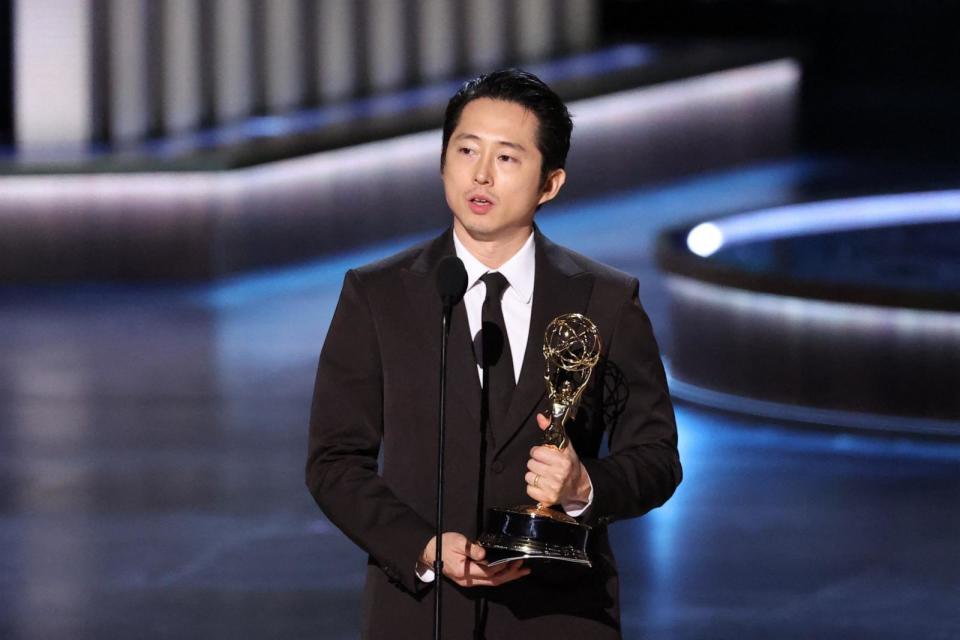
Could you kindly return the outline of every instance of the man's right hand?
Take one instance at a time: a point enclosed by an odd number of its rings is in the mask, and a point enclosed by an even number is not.
[[[493,567],[483,564],[485,549],[459,533],[445,532],[443,536],[442,552],[443,574],[452,581],[462,587],[487,586],[497,586],[517,579],[530,574],[530,569],[523,566],[522,560],[499,564]],[[422,566],[432,567],[435,561],[436,549],[436,537],[432,537],[426,546],[419,560]]]

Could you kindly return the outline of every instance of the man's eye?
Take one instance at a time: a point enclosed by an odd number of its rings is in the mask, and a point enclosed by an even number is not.
[[[508,162],[515,162],[515,158],[511,156],[507,155],[500,155],[499,157],[501,161]]]
[[[469,148],[462,147],[458,149],[458,152],[465,155],[469,155],[473,153],[473,150]]]

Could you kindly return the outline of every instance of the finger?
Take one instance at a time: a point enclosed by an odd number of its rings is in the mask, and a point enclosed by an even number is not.
[[[558,474],[557,465],[530,458],[527,461],[527,471],[532,471],[541,475],[548,476],[554,476]]]
[[[483,547],[469,540],[466,543],[466,554],[472,561],[482,561],[485,557],[486,553]]]
[[[522,565],[522,561],[515,561],[517,562],[504,563],[505,570],[491,577],[485,577],[472,575],[453,580],[461,586],[469,587],[484,586],[497,586],[520,578],[530,573],[530,569]]]
[[[539,503],[542,503],[546,505],[554,505],[559,503],[559,496],[556,491],[528,486],[526,491],[528,496]]]
[[[580,464],[578,460],[573,460],[564,456],[558,457],[551,457],[547,460],[532,458],[528,459],[527,466],[529,470],[559,479],[567,478]]]
[[[527,465],[528,472],[530,472],[544,476],[551,476],[553,475],[551,466],[545,463],[531,459],[529,459]]]
[[[498,575],[508,570],[510,563],[500,563],[493,566],[481,565],[476,565],[479,570],[483,572],[483,577],[490,579],[494,578]]]
[[[508,570],[511,563],[503,563],[491,566],[470,562],[468,575],[472,578],[478,580],[491,579],[497,575]]]
[[[542,413],[537,413],[537,421],[538,425],[541,430],[545,430],[550,424],[550,420],[547,415]]]
[[[562,459],[565,455],[556,448],[542,445],[534,447],[530,450],[530,458],[546,463],[557,460]]]
[[[559,491],[563,484],[558,480],[549,476],[539,474],[532,472],[527,472],[524,477],[525,482],[528,488],[538,489],[542,491],[553,492]]]
[[[446,577],[458,583],[463,580],[466,574],[466,566],[463,556],[457,555],[454,559],[444,560],[443,572]]]
[[[492,586],[498,586],[521,578],[530,574],[531,570],[530,568],[523,566],[522,562],[519,562],[515,565],[511,566],[508,570],[503,572],[495,577],[491,579]]]
[[[463,545],[454,550],[466,559],[478,562],[488,556],[486,550],[475,542],[473,542],[464,538]]]
[[[464,545],[469,542],[466,537],[459,533],[453,532],[447,532],[443,534],[443,552],[451,551],[459,555],[464,555]]]
[[[483,576],[484,579],[494,580],[498,579],[503,575],[511,572],[515,572],[522,563],[521,559],[516,561],[505,562],[494,567],[490,567],[491,571],[488,575]]]
[[[547,486],[553,486],[558,488],[568,482],[573,476],[572,470],[570,465],[560,464],[559,465],[547,466],[543,468],[538,468],[538,471],[543,478],[540,482],[542,487],[544,479],[548,480]]]

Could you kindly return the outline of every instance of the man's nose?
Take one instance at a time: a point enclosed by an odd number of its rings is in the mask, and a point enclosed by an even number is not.
[[[486,158],[482,158],[477,164],[475,169],[474,178],[475,183],[484,185],[489,184],[492,180],[492,175],[489,164],[489,160]]]

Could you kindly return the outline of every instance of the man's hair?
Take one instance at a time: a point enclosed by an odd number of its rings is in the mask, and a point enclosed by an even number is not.
[[[516,103],[537,116],[537,146],[542,156],[541,175],[541,184],[545,183],[547,176],[554,170],[564,168],[569,148],[573,123],[567,107],[558,95],[536,76],[523,70],[511,68],[482,75],[466,82],[449,100],[445,114],[441,155],[441,170],[444,165],[446,152],[451,135],[458,125],[464,107],[473,100],[484,98]]]

